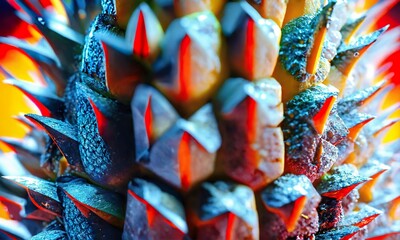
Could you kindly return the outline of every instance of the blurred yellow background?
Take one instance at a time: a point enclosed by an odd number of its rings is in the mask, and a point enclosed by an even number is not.
[[[23,125],[13,118],[13,116],[26,113],[37,112],[35,108],[25,96],[19,90],[12,86],[8,85],[2,82],[8,77],[2,72],[0,72],[0,136],[23,137],[27,130]],[[19,51],[15,49],[5,49],[5,46],[1,46],[0,49],[2,57],[0,61],[1,66],[7,71],[12,73],[17,79],[33,82],[35,80],[31,77],[35,75],[40,75],[34,63],[27,57]],[[3,151],[8,149],[3,144],[0,147]]]

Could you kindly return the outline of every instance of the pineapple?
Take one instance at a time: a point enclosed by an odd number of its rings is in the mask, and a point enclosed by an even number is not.
[[[386,11],[396,1],[378,2],[369,10],[370,2],[351,0],[324,1],[316,0],[250,0],[246,1],[160,0],[147,1],[103,0],[99,3],[90,1],[9,1],[16,9],[15,14],[40,33],[37,41],[32,43],[12,37],[0,37],[1,43],[18,49],[33,60],[39,68],[44,85],[18,80],[15,74],[4,66],[0,69],[7,78],[6,82],[21,90],[39,109],[40,114],[27,114],[15,118],[30,130],[22,140],[3,136],[0,140],[14,151],[1,153],[0,172],[3,177],[0,187],[0,239],[249,239],[398,239],[400,234],[398,169],[399,140],[384,141],[385,134],[398,120],[389,117],[398,109],[399,102],[383,110],[382,103],[393,88],[385,65],[380,68],[382,59],[392,53],[400,38],[400,30],[384,28],[374,31],[369,29],[378,13]]]

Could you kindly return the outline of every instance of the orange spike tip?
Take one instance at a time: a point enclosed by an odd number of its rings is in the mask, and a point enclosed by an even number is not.
[[[302,213],[307,202],[307,197],[305,196],[300,196],[299,198],[294,201],[291,205],[291,209],[287,209],[288,205],[280,208],[275,208],[267,206],[266,207],[269,211],[274,213],[278,215],[283,221],[285,224],[286,228],[288,232],[292,232],[296,229],[297,223]]]
[[[310,74],[315,74],[317,70],[321,56],[323,47],[323,45],[327,31],[326,27],[321,28],[316,34],[315,33],[313,46],[309,55],[307,59],[306,71]]]
[[[312,75],[316,73],[319,66],[322,52],[325,40],[327,33],[327,27],[329,23],[329,19],[333,13],[333,9],[337,1],[333,1],[326,5],[316,18],[318,18],[318,22],[314,33],[312,46],[308,55],[306,62],[306,72]]]
[[[335,103],[337,98],[336,96],[332,96],[328,98],[327,98],[324,103],[320,110],[318,112],[313,118],[312,120],[313,120],[315,130],[320,134],[323,134],[325,127],[331,111],[334,106]]]
[[[330,192],[322,193],[321,196],[328,197],[328,198],[341,199],[348,195],[348,194],[360,184],[364,182],[358,182],[360,183],[356,183],[347,187],[343,188],[342,189]]]
[[[371,117],[349,128],[349,132],[347,136],[348,138],[354,142],[358,136],[363,127],[368,123],[374,119],[375,119],[375,117]]]
[[[396,221],[400,220],[399,210],[400,208],[400,196],[392,200],[389,206],[389,209],[388,214],[390,219]]]
[[[358,169],[353,165],[349,164],[345,164],[337,167],[333,169],[331,174],[325,174],[322,179],[322,180],[318,185],[317,189],[321,196],[332,198],[337,200],[341,200],[351,192],[355,188],[359,185],[372,179],[358,174]]]
[[[362,228],[367,225],[377,217],[384,212],[372,207],[365,204],[359,204],[359,209],[356,211],[351,212],[345,215],[341,220],[338,225],[341,226],[356,226],[360,228]]]
[[[388,26],[380,29],[372,33],[365,36],[360,37],[353,43],[340,49],[337,54],[332,61],[332,64],[341,72],[346,76],[348,76],[357,62],[361,57],[376,41],[388,28]]]

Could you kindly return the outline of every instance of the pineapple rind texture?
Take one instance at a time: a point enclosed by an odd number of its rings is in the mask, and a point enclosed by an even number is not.
[[[115,17],[109,15],[99,14],[94,20],[86,37],[85,44],[82,54],[82,59],[80,71],[89,75],[94,78],[100,79],[101,83],[105,84],[105,68],[104,63],[105,61],[102,48],[99,40],[95,38],[95,33],[99,31],[105,31],[110,34],[114,34],[118,35],[123,34],[122,30],[115,26],[116,22]]]
[[[0,238],[11,239],[218,239],[357,239],[399,237],[399,166],[400,139],[387,143],[382,140],[385,132],[399,120],[389,118],[398,107],[399,102],[382,111],[382,103],[392,87],[389,80],[378,82],[386,72],[364,73],[366,55],[374,69],[379,69],[382,59],[394,50],[384,49],[384,43],[399,43],[400,33],[387,27],[374,31],[366,31],[370,12],[355,14],[356,0],[321,1],[317,0],[206,1],[202,0],[175,1],[169,0],[137,1],[115,0],[96,1],[97,7],[87,0],[61,1],[61,5],[44,7],[42,1],[15,1],[17,15],[38,29],[41,37],[35,45],[12,38],[0,38],[0,42],[18,48],[37,62],[47,87],[16,80],[13,72],[1,67],[10,84],[18,88],[40,109],[41,115],[29,114],[17,119],[31,130],[22,140],[2,137],[0,141],[11,147],[15,153],[0,153],[1,158],[19,166],[11,168],[6,164],[0,164],[0,174],[5,178],[0,184]],[[65,8],[66,16],[54,17],[56,6]],[[372,59],[378,48],[383,48],[383,55],[375,63]],[[384,9],[386,5],[380,2],[373,9]],[[85,37],[81,34],[83,25],[88,27]]]
[[[325,79],[327,73],[326,69],[319,67],[315,75],[315,79],[311,79],[314,73],[306,72],[307,57],[309,56],[310,52],[314,46],[314,39],[307,36],[313,35],[323,26],[324,22],[319,21],[321,17],[311,15],[306,15],[289,22],[282,30],[282,35],[283,35],[280,47],[280,62],[288,72],[294,76],[296,80],[300,82],[311,81],[318,83]],[[321,12],[320,15],[325,16],[325,13]],[[293,45],[293,42],[296,42],[295,49]]]

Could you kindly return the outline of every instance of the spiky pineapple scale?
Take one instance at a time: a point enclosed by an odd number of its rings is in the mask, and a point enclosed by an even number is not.
[[[359,194],[356,188],[370,177],[376,179],[388,168],[365,164],[369,158],[389,164],[392,158],[373,150],[362,152],[366,147],[377,148],[379,133],[388,125],[360,129],[373,118],[359,109],[383,88],[384,84],[358,91],[344,87],[358,57],[384,30],[362,37],[353,34],[357,24],[338,19],[338,12],[352,8],[346,1],[332,2],[318,10],[321,1],[304,1],[304,9],[292,10],[293,2],[277,1],[248,1],[228,3],[224,12],[221,7],[224,2],[190,1],[152,1],[150,7],[144,2],[102,0],[102,11],[91,23],[84,44],[80,45],[82,37],[67,26],[65,32],[56,33],[54,18],[42,19],[48,9],[37,9],[23,1],[18,3],[38,27],[50,45],[41,45],[39,49],[53,50],[59,55],[48,65],[70,76],[64,83],[48,81],[49,85],[56,84],[55,89],[65,89],[63,99],[57,99],[60,108],[41,90],[33,92],[22,83],[14,83],[39,104],[48,116],[26,115],[50,135],[40,161],[30,169],[32,173],[43,170],[55,183],[45,181],[35,187],[28,178],[22,185],[29,190],[29,200],[37,206],[36,217],[53,220],[47,229],[27,222],[33,234],[42,231],[35,239],[106,239],[115,238],[134,239],[245,239],[328,238],[334,236],[343,239],[355,236],[362,238],[371,230],[373,236],[381,234],[373,224],[365,226],[380,213],[358,203]],[[19,143],[4,138],[2,141],[14,148],[20,161],[30,150]],[[62,53],[62,44],[75,49],[83,49],[78,68],[72,60],[73,52]],[[363,186],[361,200],[370,198],[375,182]],[[398,223],[384,206],[381,223]],[[340,29],[346,38],[339,48],[336,37]],[[383,234],[396,234],[396,227],[385,226]],[[80,12],[85,5],[73,4],[71,11]],[[126,220],[123,228],[120,213],[126,207]],[[22,42],[1,40],[7,44],[23,46]],[[19,237],[17,233],[0,227],[2,232]],[[400,149],[390,146],[388,153],[393,155]],[[38,59],[41,53],[24,49]],[[173,8],[180,17],[169,24],[174,15]],[[228,74],[249,79],[234,78],[225,80]],[[320,82],[331,83],[340,89],[328,87]],[[79,194],[80,189],[87,192],[87,196]],[[119,203],[127,197],[127,205]],[[388,196],[387,202],[396,201]],[[8,178],[18,183],[18,178]],[[384,178],[388,183],[395,180]]]

